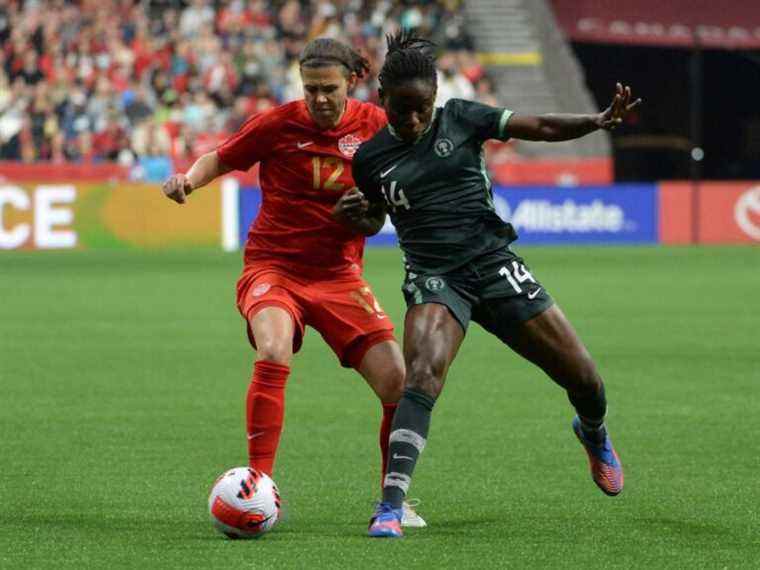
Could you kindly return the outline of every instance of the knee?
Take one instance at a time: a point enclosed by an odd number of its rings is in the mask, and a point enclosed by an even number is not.
[[[443,387],[443,372],[444,368],[443,364],[429,361],[415,360],[410,363],[406,377],[406,387],[411,388],[426,393],[434,398],[438,397]]]
[[[403,364],[395,364],[387,369],[383,377],[382,382],[376,389],[378,396],[383,403],[394,403],[399,401],[403,393],[405,382],[405,370]]]
[[[279,364],[289,366],[292,355],[292,346],[289,344],[290,340],[285,341],[272,338],[274,339],[262,339],[260,342],[257,338],[256,345],[257,355],[259,360],[265,360]]]

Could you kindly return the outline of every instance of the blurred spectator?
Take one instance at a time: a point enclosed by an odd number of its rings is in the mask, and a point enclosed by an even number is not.
[[[170,155],[172,142],[167,130],[161,125],[153,121],[145,121],[135,131],[132,141],[133,148],[139,157],[138,161],[139,165],[133,172],[133,178],[150,182],[159,182],[169,177],[173,170]]]
[[[190,160],[239,128],[249,115],[302,96],[297,59],[306,42],[318,36],[336,37],[357,46],[371,61],[376,75],[385,55],[384,34],[403,26],[435,41],[440,49],[439,104],[452,97],[476,98],[493,104],[493,88],[471,50],[471,42],[465,30],[461,0],[424,0],[420,2],[378,0],[233,0],[222,2],[207,0],[164,0],[138,3],[131,0],[0,0],[0,159],[22,160],[117,161],[125,165],[138,164],[136,175],[153,179],[175,160]],[[366,100],[376,100],[377,83],[375,74],[356,89],[354,96]]]
[[[438,88],[436,100],[436,106],[443,106],[450,99],[455,98],[466,99],[470,100],[474,98],[475,92],[473,85],[464,75],[460,70],[457,64],[454,54],[450,53],[446,53],[439,59],[438,66]]]
[[[123,162],[127,161],[128,154],[121,154],[129,152],[130,142],[126,132],[120,123],[120,117],[114,113],[109,113],[104,127],[96,132],[92,139],[93,155],[96,159]]]
[[[154,108],[148,89],[144,86],[139,86],[134,89],[125,92],[122,105],[126,117],[132,127],[137,125],[152,115]]]
[[[179,30],[182,35],[187,38],[192,38],[198,34],[201,30],[208,29],[214,20],[214,10],[206,0],[192,0],[191,5],[184,9],[180,18],[179,25]]]

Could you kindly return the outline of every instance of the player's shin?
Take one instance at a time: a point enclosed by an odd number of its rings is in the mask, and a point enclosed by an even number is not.
[[[260,360],[255,363],[253,377],[248,389],[246,405],[246,418],[249,462],[249,466],[271,475],[280,438],[283,423],[285,387],[290,370],[288,366],[265,360]]]
[[[381,451],[381,458],[382,462],[381,471],[381,489],[383,485],[388,465],[389,455],[389,438],[391,431],[391,426],[398,404],[396,403],[382,403],[383,412],[379,436],[379,444]]]
[[[607,407],[604,385],[602,384],[598,391],[594,390],[587,392],[574,392],[567,390],[568,398],[575,409],[580,420],[583,433],[588,439],[595,442],[599,442],[603,441],[606,434],[606,429],[604,423]]]
[[[393,420],[389,443],[389,455],[388,466],[384,481],[383,496],[383,501],[389,503],[395,508],[401,508],[404,499],[411,483],[411,478],[418,458],[425,446],[430,423],[431,413],[435,402],[434,398],[423,392],[407,387],[399,404]]]

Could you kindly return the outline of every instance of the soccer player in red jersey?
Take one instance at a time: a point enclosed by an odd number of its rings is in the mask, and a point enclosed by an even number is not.
[[[249,465],[271,475],[280,437],[284,411],[284,391],[292,356],[300,349],[306,324],[319,332],[344,366],[356,368],[379,398],[383,408],[380,436],[383,473],[387,464],[388,439],[391,421],[402,391],[405,372],[402,354],[393,334],[393,326],[362,277],[362,260],[365,237],[380,230],[368,221],[359,234],[339,222],[345,200],[355,192],[350,164],[357,148],[387,124],[384,110],[348,97],[348,92],[369,69],[368,61],[346,45],[331,39],[316,39],[307,45],[299,60],[305,98],[249,118],[239,131],[214,151],[200,157],[186,174],[175,174],[162,186],[166,196],[182,205],[190,193],[231,170],[246,170],[260,162],[261,210],[251,226],[245,248],[243,271],[237,285],[237,307],[247,322],[248,337],[258,353],[246,401]],[[410,509],[408,523],[425,526]]]

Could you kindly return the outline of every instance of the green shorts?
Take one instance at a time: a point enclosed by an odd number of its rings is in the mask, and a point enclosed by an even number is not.
[[[470,320],[474,321],[503,341],[511,337],[518,325],[543,312],[553,305],[554,301],[545,289],[533,276],[525,265],[523,259],[507,247],[478,257],[459,269],[446,274],[434,274],[416,271],[414,267],[408,267],[405,282],[402,288],[408,308],[420,304],[433,303],[446,305],[466,333]]]

